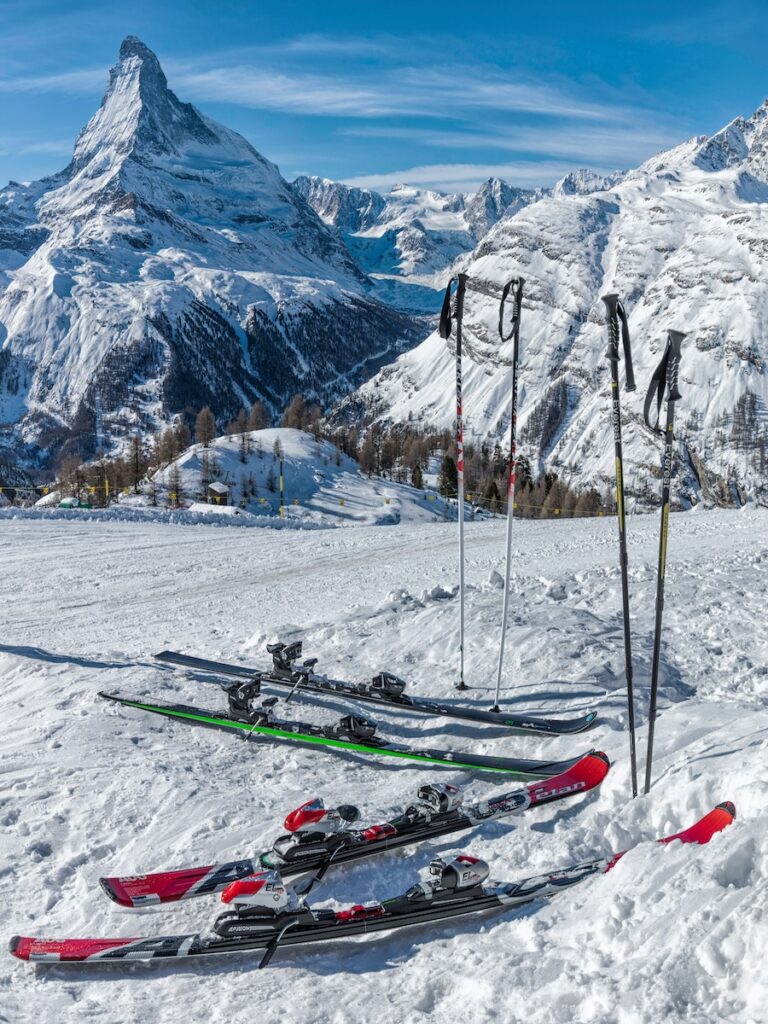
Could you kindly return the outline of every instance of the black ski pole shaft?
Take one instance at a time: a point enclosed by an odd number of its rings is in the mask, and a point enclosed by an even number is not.
[[[514,278],[505,285],[500,303],[499,316],[499,334],[501,342],[513,340],[511,395],[510,448],[507,496],[507,522],[506,531],[504,592],[500,644],[498,661],[495,700],[491,711],[500,712],[499,697],[502,677],[509,604],[511,564],[511,549],[516,477],[516,434],[519,350],[519,331],[524,278]],[[504,327],[504,317],[505,303],[511,292],[512,298],[512,323],[509,333],[505,334]]]
[[[459,650],[460,664],[457,689],[463,690],[467,689],[464,677],[465,598],[464,547],[464,450],[462,379],[462,329],[464,298],[467,282],[467,275],[462,273],[448,283],[445,294],[440,318],[439,333],[445,339],[450,338],[452,318],[456,320],[456,425],[458,516],[459,538],[459,586],[460,608]],[[456,284],[455,303],[453,318],[451,314],[451,288],[455,280]]]
[[[649,793],[651,782],[653,751],[657,702],[660,656],[661,632],[664,602],[664,592],[670,501],[670,485],[673,454],[675,404],[681,397],[678,387],[679,370],[683,333],[669,329],[664,355],[652,378],[645,404],[645,418],[647,424],[659,434],[658,417],[666,391],[667,408],[662,469],[661,520],[655,612],[654,641],[652,662],[648,741],[644,793]],[[655,424],[651,423],[649,416],[654,397],[657,402],[657,420]]]
[[[606,355],[610,362],[611,374],[612,418],[615,448],[616,492],[622,589],[624,641],[632,797],[637,797],[638,786],[635,719],[628,576],[628,561],[626,537],[625,505],[619,381],[619,336],[621,330],[625,359],[626,389],[629,393],[636,390],[632,364],[630,338],[626,313],[618,295],[613,293],[602,297],[608,318],[608,349]]]
[[[258,965],[257,969],[262,969],[268,966],[277,950],[278,946],[286,932],[298,924],[298,919],[286,923],[269,943]]]

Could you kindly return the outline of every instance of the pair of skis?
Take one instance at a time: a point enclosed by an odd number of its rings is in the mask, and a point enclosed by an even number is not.
[[[432,716],[453,718],[479,724],[494,725],[521,732],[545,735],[563,735],[581,732],[594,723],[596,711],[570,719],[552,719],[506,711],[496,708],[490,711],[411,696],[405,693],[406,682],[391,673],[381,672],[368,684],[356,684],[329,679],[315,674],[316,659],[308,659],[302,664],[296,664],[302,653],[302,642],[298,641],[288,645],[279,643],[266,646],[274,661],[271,671],[261,671],[251,667],[210,660],[172,651],[164,651],[154,656],[156,660],[178,667],[245,679],[269,687],[289,689],[288,701],[296,693],[308,693],[314,696],[339,698],[376,705],[383,710],[396,709]]]
[[[505,284],[500,297],[498,331],[501,345],[512,340],[512,362],[509,465],[507,493],[507,527],[506,531],[504,595],[494,706],[490,710],[499,714],[499,696],[502,676],[509,603],[512,525],[514,506],[516,475],[516,433],[519,353],[519,335],[524,279],[516,276]],[[467,288],[498,299],[496,294],[463,273],[456,278],[455,308],[451,312],[451,296],[454,278],[447,285],[440,317],[439,335],[447,340],[452,334],[452,320],[456,321],[456,416],[457,484],[459,540],[459,600],[460,611],[459,652],[460,660],[458,690],[467,689],[464,677],[465,603],[464,556],[464,462],[462,364],[463,318],[465,295]],[[505,312],[508,299],[512,308],[510,328],[505,333]]]
[[[416,882],[404,894],[384,901],[358,904],[339,910],[311,907],[307,902],[308,888],[286,886],[278,870],[265,869],[231,882],[222,892],[222,900],[229,908],[204,932],[149,938],[92,938],[53,940],[14,935],[8,946],[14,957],[37,963],[113,962],[192,957],[263,950],[258,967],[266,967],[279,948],[295,946],[443,921],[514,908],[556,895],[598,874],[609,872],[628,851],[624,851],[512,883],[488,883],[488,864],[464,853],[449,861],[438,859],[430,865],[430,878]],[[690,828],[657,841],[704,844],[735,819],[735,807],[726,801]]]
[[[681,398],[678,385],[681,344],[685,334],[669,329],[663,356],[652,377],[645,401],[644,414],[646,425],[660,435],[659,418],[665,395],[667,399],[667,411],[662,468],[662,507],[661,530],[658,564],[648,740],[644,792],[649,793],[651,782],[654,733],[656,716],[667,543],[675,402]],[[636,389],[632,365],[628,317],[617,293],[602,296],[608,319],[608,349],[606,354],[611,366],[612,419],[615,445],[616,488],[623,609],[623,618],[632,793],[635,798],[638,793],[635,716],[629,609],[628,562],[626,542],[623,464],[618,372],[620,323],[625,362],[626,390],[630,392]],[[651,410],[655,400],[656,404],[656,421],[651,423]]]

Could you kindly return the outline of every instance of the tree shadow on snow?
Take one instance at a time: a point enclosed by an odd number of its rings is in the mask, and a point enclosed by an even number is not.
[[[6,653],[35,660],[58,664],[72,664],[84,668],[131,668],[136,666],[131,662],[101,661],[64,654],[57,654],[38,647],[15,645],[0,644],[0,653]]]

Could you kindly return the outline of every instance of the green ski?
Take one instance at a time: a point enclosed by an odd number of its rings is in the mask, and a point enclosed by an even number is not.
[[[306,723],[281,721],[273,718],[271,710],[278,698],[273,698],[256,710],[251,710],[244,700],[240,708],[230,699],[230,713],[213,711],[180,704],[169,704],[131,699],[114,694],[100,693],[100,697],[119,704],[192,724],[232,731],[247,739],[255,735],[276,741],[290,741],[326,749],[349,751],[360,754],[393,757],[425,764],[501,773],[532,779],[548,778],[566,771],[584,757],[583,753],[564,761],[541,761],[498,757],[440,750],[432,748],[419,750],[375,737],[376,724],[358,715],[343,716],[338,725],[322,726]]]

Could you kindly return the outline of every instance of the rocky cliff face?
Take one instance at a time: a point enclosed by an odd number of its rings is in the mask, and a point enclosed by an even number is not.
[[[612,484],[613,460],[602,294],[617,290],[623,297],[630,316],[638,393],[624,397],[627,486],[640,502],[651,502],[658,489],[660,442],[640,422],[644,392],[669,328],[686,331],[677,410],[680,477],[677,487],[684,500],[737,501],[740,495],[768,493],[768,385],[765,336],[768,313],[768,104],[747,119],[738,119],[713,136],[692,139],[592,192],[593,182],[567,181],[550,195],[501,220],[459,266],[487,288],[499,290],[510,276],[522,275],[526,280],[521,331],[519,432],[523,451],[537,467],[558,471],[574,484]],[[434,335],[387,367],[340,406],[338,416],[372,416],[385,420],[418,419],[449,425],[454,415],[454,346]],[[504,436],[509,418],[510,346],[498,344],[496,302],[483,294],[469,292],[465,306],[464,403],[470,437]]]
[[[100,402],[105,429],[114,442],[130,429],[150,427],[174,413],[208,402],[222,419],[258,397],[279,410],[297,389],[328,404],[422,336],[424,327],[405,315],[393,314],[370,297],[371,284],[344,245],[270,163],[243,138],[182,102],[171,92],[155,55],[139,39],[125,39],[100,107],[78,137],[71,163],[59,174],[28,186],[12,183],[0,192],[0,445],[30,461],[45,461],[67,444],[86,455],[93,449],[96,405]]]

